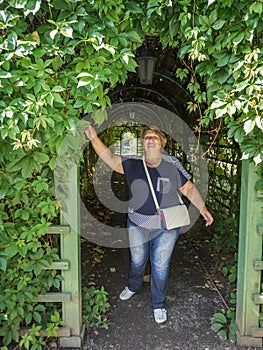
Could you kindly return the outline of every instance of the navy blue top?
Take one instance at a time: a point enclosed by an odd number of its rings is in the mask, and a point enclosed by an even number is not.
[[[156,214],[156,209],[145,172],[142,159],[122,157],[122,163],[130,193],[130,210],[145,215],[152,215]],[[177,190],[185,184],[188,180],[177,168],[173,163],[166,161],[163,159],[158,167],[147,167],[151,178],[159,206],[163,208],[171,207],[180,203],[178,197]]]

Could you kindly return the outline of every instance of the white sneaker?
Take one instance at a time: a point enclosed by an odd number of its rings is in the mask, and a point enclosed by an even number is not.
[[[167,321],[167,313],[166,309],[162,308],[164,309],[154,309],[154,316],[155,322],[159,324],[163,323]]]
[[[120,293],[119,298],[124,301],[127,300],[128,300],[136,293],[131,291],[130,291],[128,287],[124,287],[126,288]]]

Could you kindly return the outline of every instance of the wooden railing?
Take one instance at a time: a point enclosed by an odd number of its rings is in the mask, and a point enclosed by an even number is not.
[[[60,242],[61,260],[53,262],[50,266],[44,267],[42,268],[46,270],[56,270],[61,271],[63,278],[59,292],[48,292],[42,295],[39,295],[32,301],[42,303],[62,303],[62,318],[65,323],[65,327],[60,327],[57,333],[61,347],[81,348],[84,332],[84,327],[82,324],[81,300],[80,263],[80,236],[67,225],[59,225],[57,226],[51,226],[49,229],[48,234],[60,235]],[[28,328],[24,328],[20,330],[20,335],[30,332]],[[41,330],[41,335],[46,336],[46,332]]]

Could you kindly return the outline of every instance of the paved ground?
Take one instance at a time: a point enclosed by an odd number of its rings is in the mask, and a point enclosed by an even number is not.
[[[163,325],[157,325],[154,320],[150,303],[150,286],[147,279],[149,271],[146,272],[146,281],[141,292],[134,296],[131,300],[126,302],[119,300],[118,295],[122,288],[126,286],[129,264],[129,249],[116,249],[99,247],[84,240],[82,244],[83,276],[83,286],[94,282],[99,289],[103,285],[108,292],[111,305],[109,316],[109,329],[87,329],[82,350],[185,350],[241,350],[242,348],[228,341],[223,342],[210,328],[210,324],[213,314],[223,308],[224,304],[220,295],[206,272],[210,271],[211,265],[209,234],[203,226],[199,224],[192,228],[190,233],[181,235],[174,251],[170,272],[169,287],[167,300],[168,322]],[[220,287],[223,295],[226,288],[221,284],[225,281],[218,281],[217,276],[212,277]]]

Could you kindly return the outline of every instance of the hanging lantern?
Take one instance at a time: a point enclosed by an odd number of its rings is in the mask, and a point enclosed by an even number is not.
[[[138,63],[137,72],[138,70],[138,76],[141,84],[144,85],[151,85],[152,83],[154,72],[156,61],[157,60],[151,53],[151,52],[146,49],[147,50],[142,51],[140,55],[136,58],[136,62]]]

